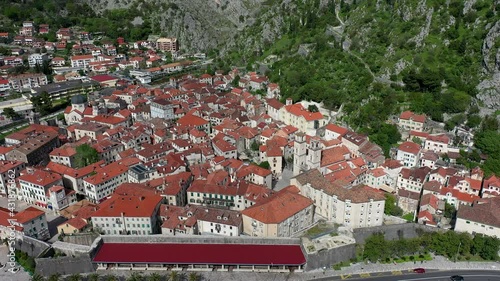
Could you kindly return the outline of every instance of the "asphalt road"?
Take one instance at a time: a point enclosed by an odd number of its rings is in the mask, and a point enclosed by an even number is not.
[[[398,271],[379,273],[353,274],[354,275],[343,275],[335,277],[322,278],[312,279],[315,280],[325,281],[344,280],[351,280],[382,281],[450,281],[450,276],[455,275],[460,275],[464,277],[464,281],[500,281],[500,271],[490,271],[468,270],[438,271],[436,270],[430,270],[423,274],[418,274],[407,271]]]

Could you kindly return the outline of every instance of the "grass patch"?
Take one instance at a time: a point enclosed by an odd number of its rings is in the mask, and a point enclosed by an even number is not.
[[[409,222],[413,222],[414,220],[414,215],[413,213],[409,213],[404,215],[401,217]]]
[[[36,266],[34,258],[31,257],[25,253],[21,251],[16,250],[15,253],[16,260],[26,271],[30,273],[30,275],[33,275],[35,271],[35,266]]]
[[[410,256],[406,256],[395,258],[387,258],[386,260],[382,261],[379,262],[387,264],[394,263],[398,263],[413,262],[430,261],[432,260],[432,256],[428,253],[426,254],[414,255]]]
[[[342,262],[334,265],[331,267],[335,270],[341,270],[343,266],[344,267],[349,267],[351,265],[350,261],[344,261]]]

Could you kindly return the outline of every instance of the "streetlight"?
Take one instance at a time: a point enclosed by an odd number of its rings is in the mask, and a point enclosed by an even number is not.
[[[455,262],[457,262],[457,259],[459,252],[461,244],[461,241],[460,241],[458,246],[457,251],[455,258]]]

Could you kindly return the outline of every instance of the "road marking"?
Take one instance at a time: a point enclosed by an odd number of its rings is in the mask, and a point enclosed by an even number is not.
[[[402,275],[403,274],[402,271],[392,271],[392,275]]]
[[[347,274],[345,275],[340,275],[341,279],[344,280],[351,278],[353,276],[351,274]]]
[[[367,278],[371,276],[370,273],[363,273],[358,275],[360,275],[360,277],[365,278]]]
[[[409,281],[426,280],[435,279],[450,278],[450,275],[445,275],[441,276],[433,277],[420,278],[406,279],[401,279],[397,281]],[[498,278],[498,275],[460,275],[463,277],[494,277]]]

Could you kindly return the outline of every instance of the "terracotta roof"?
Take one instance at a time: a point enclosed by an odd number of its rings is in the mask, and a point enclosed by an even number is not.
[[[110,198],[99,204],[99,209],[94,213],[92,217],[121,217],[122,215],[125,217],[151,217],[155,215],[155,211],[157,207],[163,199],[160,195],[153,195],[145,193],[141,196],[133,195],[127,195],[113,194]]]
[[[326,124],[325,130],[328,130],[336,133],[340,135],[341,136],[345,135],[348,131],[348,129],[337,125],[335,124],[331,124],[331,123],[327,125]]]
[[[379,192],[369,187],[363,186],[359,186],[348,189],[331,182],[326,179],[317,169],[313,169],[306,172],[295,177],[296,180],[302,185],[310,184],[313,189],[321,190],[328,195],[332,196],[336,195],[340,201],[350,200],[354,203],[363,203],[368,202],[372,199],[375,201],[381,201],[385,200],[385,196]]]
[[[500,228],[500,197],[492,197],[494,198],[482,199],[471,206],[462,206],[458,209],[457,218],[471,221],[481,223],[486,225],[495,227]]]
[[[297,104],[287,105],[285,107],[286,111],[293,115],[300,117],[300,116],[304,117],[306,121],[320,120],[324,118],[322,114],[319,112],[310,112],[303,107],[300,103],[295,103]]]
[[[17,213],[12,219],[16,219],[18,223],[24,224],[29,222],[43,215],[45,215],[45,212],[34,207],[29,207],[24,210]]]
[[[406,112],[402,112],[400,116],[400,119],[408,120],[412,120],[416,122],[424,123],[426,119],[426,116],[424,115],[419,115],[414,113],[410,111],[404,111]]]
[[[313,205],[313,201],[311,199],[295,193],[284,191],[286,192],[279,192],[269,198],[263,202],[254,205],[242,211],[242,214],[256,220],[266,224],[279,224],[303,210]]]
[[[413,154],[413,155],[417,155],[420,151],[420,146],[414,142],[406,141],[407,142],[403,142],[398,148],[398,150]]]
[[[62,225],[67,224],[73,227],[78,230],[81,230],[85,228],[88,224],[86,220],[82,218],[78,217],[74,218],[72,218],[60,224],[59,226]]]
[[[42,186],[46,186],[58,181],[62,179],[61,175],[54,173],[42,170],[37,169],[33,169],[33,173],[29,173],[25,170],[18,178],[19,181],[24,181],[35,184],[36,185]]]

